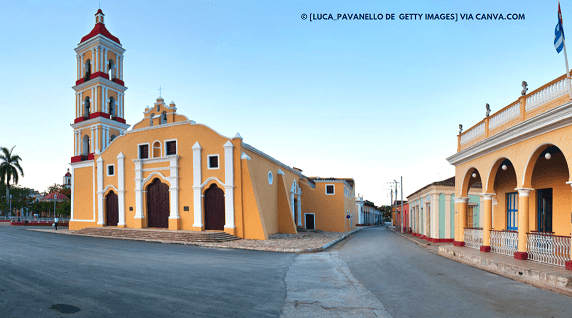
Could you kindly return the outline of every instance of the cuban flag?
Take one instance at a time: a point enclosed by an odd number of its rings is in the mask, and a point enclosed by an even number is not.
[[[557,53],[559,53],[562,51],[564,44],[564,32],[562,26],[562,16],[559,2],[558,4],[558,24],[556,25],[555,32],[554,43]]]

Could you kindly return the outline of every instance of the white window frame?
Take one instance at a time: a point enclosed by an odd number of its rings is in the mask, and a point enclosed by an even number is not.
[[[325,187],[325,194],[328,195],[335,195],[335,184],[326,184]],[[332,186],[333,188],[333,193],[328,193],[328,186]]]
[[[162,156],[163,152],[163,146],[162,146],[160,141],[159,140],[155,140],[152,144],[151,153],[153,155],[149,157],[152,158],[159,158],[164,156]],[[154,149],[155,149],[154,145],[157,141],[159,144],[159,148],[160,154],[159,152],[159,157],[155,157],[154,154]]]
[[[148,151],[152,153],[152,149],[150,144],[148,143],[139,143],[141,144],[137,144],[137,158],[140,159],[148,159],[153,157],[149,156],[147,157],[149,158],[140,158],[140,150],[139,150],[141,145],[147,145],[148,147]]]
[[[176,150],[175,155],[178,155],[178,143],[177,139],[166,139],[168,140],[164,140],[164,152],[162,152],[166,155],[164,156],[167,156],[167,142],[174,141],[175,141],[176,145]]]
[[[314,220],[314,226],[313,228],[315,231],[316,227],[316,220],[315,213],[304,213],[304,228],[307,229],[306,215],[310,215],[310,214],[314,216],[313,218]]]
[[[115,176],[115,164],[108,164],[110,165],[106,165],[106,176],[110,177],[111,176]],[[109,172],[109,167],[113,167],[113,174],[110,175]]]
[[[271,186],[273,183],[273,175],[272,171],[269,171],[268,174],[268,181]]]
[[[218,154],[215,154],[211,155],[207,155],[207,169],[210,170],[216,170],[220,168],[220,159]],[[210,165],[210,158],[212,157],[217,157],[217,162],[218,166],[216,168],[212,168]]]

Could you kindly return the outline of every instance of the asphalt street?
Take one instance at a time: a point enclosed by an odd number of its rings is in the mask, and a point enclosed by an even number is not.
[[[359,231],[339,249],[340,254],[347,264],[353,276],[376,296],[390,315],[394,317],[567,317],[572,317],[572,300],[568,297],[517,282],[434,254],[407,239],[384,228],[373,228]]]
[[[54,305],[61,304],[75,307],[81,310],[69,316],[78,317],[278,317],[283,309],[286,294],[285,273],[297,254],[261,252],[242,250],[204,248],[178,245],[127,241],[60,235],[27,231],[20,227],[1,226],[0,231],[0,317],[53,317],[62,315],[60,311],[49,309]]]

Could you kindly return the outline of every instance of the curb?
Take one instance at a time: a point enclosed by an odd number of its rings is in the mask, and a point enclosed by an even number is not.
[[[340,242],[356,232],[361,230],[365,227],[361,227],[348,232],[341,237],[327,243],[319,247],[302,249],[300,248],[268,248],[260,247],[238,246],[218,245],[219,243],[210,243],[175,241],[158,240],[118,237],[110,237],[85,234],[78,234],[67,232],[46,231],[45,229],[25,229],[25,230],[45,233],[78,236],[120,240],[131,241],[168,244],[188,245],[209,248],[215,248],[238,249],[259,251],[272,252],[295,253],[313,253],[322,251]]]

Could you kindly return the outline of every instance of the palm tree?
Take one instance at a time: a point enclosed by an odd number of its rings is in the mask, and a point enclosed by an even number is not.
[[[17,184],[19,179],[18,174],[18,170],[23,178],[24,175],[23,170],[18,162],[22,160],[17,154],[12,155],[13,149],[16,147],[14,146],[9,151],[8,148],[0,147],[0,183],[4,183],[6,186],[6,200],[9,205],[10,192],[10,188],[11,180],[13,180],[13,184]]]

